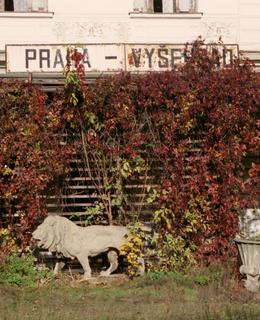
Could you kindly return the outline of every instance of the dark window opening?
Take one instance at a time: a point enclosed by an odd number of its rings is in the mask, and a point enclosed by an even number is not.
[[[154,0],[153,2],[154,12],[157,13],[162,13],[163,11],[163,7],[162,0]]]
[[[14,7],[13,0],[5,0],[5,11],[14,11]]]

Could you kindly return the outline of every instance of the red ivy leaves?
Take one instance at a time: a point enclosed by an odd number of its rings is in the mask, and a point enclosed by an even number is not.
[[[170,72],[149,74],[144,76],[136,76],[128,74],[122,74],[106,79],[99,79],[85,94],[85,112],[93,113],[104,127],[98,134],[100,148],[110,156],[115,155],[114,144],[116,139],[117,156],[126,157],[131,160],[141,151],[147,154],[149,159],[158,159],[161,168],[158,191],[161,195],[158,202],[159,206],[170,209],[166,227],[162,223],[161,228],[167,227],[175,236],[180,235],[186,239],[188,244],[192,242],[198,247],[197,255],[200,259],[208,261],[221,260],[233,253],[232,240],[238,230],[238,211],[246,207],[245,194],[247,189],[247,205],[253,205],[256,192],[252,189],[258,182],[257,170],[254,165],[249,172],[249,179],[245,182],[243,176],[245,171],[244,164],[245,157],[258,149],[256,114],[260,99],[259,76],[253,72],[252,67],[247,61],[236,60],[230,67],[220,69],[219,56],[210,53],[203,48],[203,42],[198,41],[193,44],[190,52],[187,51],[187,63]],[[200,217],[193,232],[184,232],[187,221],[184,212],[190,212]]]
[[[43,192],[56,175],[60,174],[63,170],[63,155],[59,143],[55,138],[52,123],[45,117],[45,95],[39,90],[30,84],[18,82],[0,82],[0,121],[1,125],[0,132],[0,139],[1,143],[0,148],[0,198],[1,222],[16,228],[17,235],[23,245],[26,245],[29,239],[29,233],[33,228],[38,217],[47,214],[43,196]]]

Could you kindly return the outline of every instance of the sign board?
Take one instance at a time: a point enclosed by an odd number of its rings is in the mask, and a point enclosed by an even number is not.
[[[117,72],[124,69],[124,47],[120,45],[113,44],[109,45],[88,45],[80,46],[58,45],[6,45],[6,64],[7,72],[62,72],[67,63],[66,58],[68,48],[77,48],[77,50],[83,54],[83,63],[87,71],[94,72],[112,71]]]
[[[185,62],[185,57],[184,53],[185,45],[175,44],[156,45],[152,44],[140,45],[134,44],[136,45],[125,45],[126,49],[126,71],[144,71],[142,72],[151,71],[163,71],[170,70],[176,65]],[[238,45],[227,45],[225,49],[220,44],[219,46],[205,45],[205,48],[210,51],[211,50],[217,50],[220,54],[222,58],[221,65],[229,65],[235,56],[238,56]]]
[[[42,45],[36,44],[34,45],[6,45],[6,68],[7,72],[62,72],[66,64],[66,57],[68,48],[75,49],[82,53],[83,58],[82,61],[85,67],[86,72],[110,72],[129,71],[133,72],[162,71],[171,70],[177,64],[185,62],[184,52],[185,44],[89,44],[69,46],[70,45]],[[222,46],[214,46],[214,50],[218,50],[222,57],[222,65],[228,65],[232,61],[233,57],[238,55],[238,45],[226,45],[225,51]],[[212,45],[204,45],[209,50],[213,49]]]

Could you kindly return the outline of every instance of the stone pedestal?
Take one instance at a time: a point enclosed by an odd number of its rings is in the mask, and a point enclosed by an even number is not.
[[[234,239],[237,246],[242,265],[241,265],[240,269],[240,273],[246,276],[245,285],[246,289],[252,292],[256,292],[259,291],[260,285],[259,279],[260,275],[260,241],[256,241],[240,239]]]

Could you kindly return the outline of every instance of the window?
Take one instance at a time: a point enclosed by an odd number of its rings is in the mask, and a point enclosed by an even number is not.
[[[134,12],[151,13],[195,13],[196,11],[197,0],[134,0]]]
[[[47,0],[0,0],[0,12],[8,11],[9,12],[47,12]]]
[[[163,1],[161,0],[153,0],[153,10],[156,14],[156,12],[160,13],[163,12]]]

